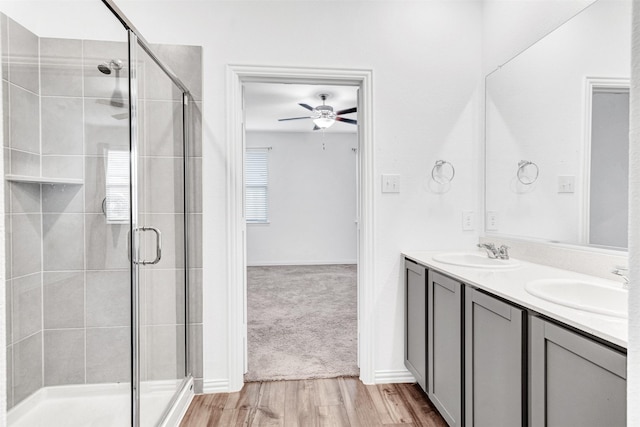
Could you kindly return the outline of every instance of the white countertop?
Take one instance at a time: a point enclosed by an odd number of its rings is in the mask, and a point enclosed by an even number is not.
[[[520,265],[514,269],[494,270],[466,267],[441,263],[433,260],[433,256],[444,253],[444,251],[407,251],[402,253],[405,257],[456,279],[464,283],[486,291],[526,308],[627,349],[628,335],[628,320],[591,313],[549,302],[528,293],[525,289],[526,282],[539,279],[575,279],[619,288],[623,285],[617,282],[583,274],[519,260]]]

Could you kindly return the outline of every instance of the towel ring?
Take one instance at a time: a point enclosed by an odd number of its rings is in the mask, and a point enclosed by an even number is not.
[[[521,160],[518,164],[517,177],[520,182],[525,185],[530,185],[534,183],[537,179],[539,175],[539,168],[537,164],[531,161],[525,160]],[[532,178],[526,174],[526,169],[530,166],[535,169],[535,174]]]
[[[454,179],[455,175],[455,169],[453,165],[449,162],[444,160],[437,160],[432,170],[431,175],[434,182],[441,184],[448,184]],[[447,174],[442,172],[443,168],[448,165],[451,173]]]

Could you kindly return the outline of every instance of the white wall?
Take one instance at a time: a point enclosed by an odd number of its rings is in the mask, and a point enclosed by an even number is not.
[[[249,64],[330,68],[366,68],[373,69],[375,173],[375,281],[372,292],[376,302],[375,312],[366,314],[375,319],[375,371],[406,373],[403,363],[403,295],[400,250],[467,247],[477,242],[478,232],[461,232],[461,214],[463,210],[476,210],[479,145],[479,94],[481,58],[481,3],[477,1],[312,2],[275,1],[117,1],[150,41],[203,46],[204,64],[204,221],[205,385],[223,385],[228,376],[227,361],[227,308],[228,295],[226,245],[226,156],[225,65],[230,64]],[[447,194],[430,193],[427,178],[435,161],[442,158],[454,163],[457,173],[452,188]],[[380,194],[380,173],[401,173],[401,194]]]
[[[599,1],[487,77],[487,114],[486,129],[487,173],[487,211],[495,211],[500,215],[497,233],[573,243],[583,242],[583,218],[587,189],[585,183],[585,148],[589,143],[585,134],[586,112],[586,77],[630,78],[630,1]],[[540,172],[537,182],[528,186],[520,184],[516,178],[518,163],[522,159],[536,162]],[[576,190],[572,193],[558,193],[558,176],[574,176]]]
[[[341,264],[356,263],[356,165],[357,155],[353,151],[358,145],[357,134],[353,133],[289,132],[246,132],[246,147],[271,147],[269,154],[269,181],[268,194],[269,224],[247,224],[247,265]]]
[[[559,26],[581,10],[596,0],[483,0],[483,66],[484,74],[487,74],[513,57]]]

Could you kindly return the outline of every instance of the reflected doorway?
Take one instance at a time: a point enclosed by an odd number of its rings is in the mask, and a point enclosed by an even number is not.
[[[588,114],[589,127],[588,132],[590,136],[586,142],[585,150],[587,157],[585,176],[586,215],[584,231],[586,244],[595,246],[622,249],[628,248],[628,202],[629,148],[629,85],[621,82],[605,85],[594,81],[589,90],[591,108]]]

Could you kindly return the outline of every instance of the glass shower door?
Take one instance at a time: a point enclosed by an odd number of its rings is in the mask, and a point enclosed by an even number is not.
[[[135,44],[136,70],[135,83],[137,90],[137,147],[132,147],[133,159],[137,166],[134,196],[137,207],[134,211],[134,232],[137,245],[134,264],[137,274],[139,297],[137,319],[139,365],[135,376],[139,378],[138,394],[140,426],[154,426],[163,420],[186,376],[186,310],[185,195],[183,109],[183,93],[138,43]]]

